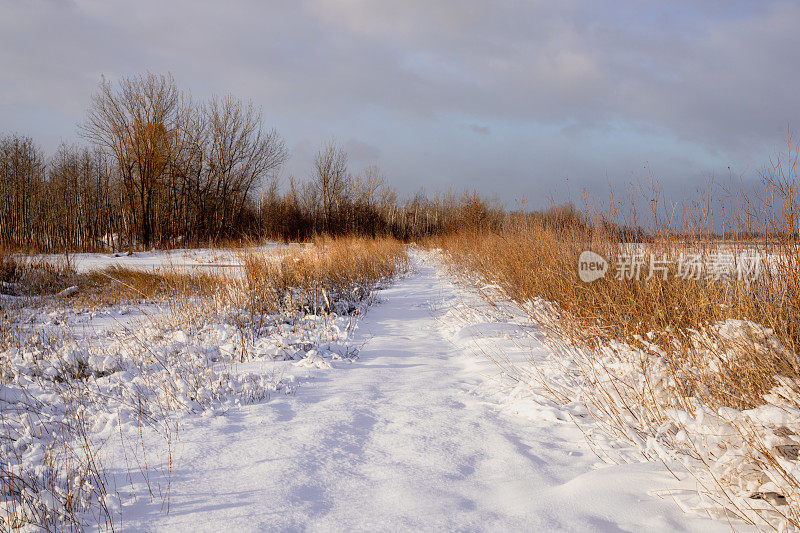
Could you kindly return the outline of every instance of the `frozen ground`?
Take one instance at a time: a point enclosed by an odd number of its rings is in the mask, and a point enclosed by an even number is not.
[[[131,531],[382,530],[605,531],[730,531],[730,524],[681,511],[668,490],[688,487],[677,482],[660,463],[636,461],[609,466],[592,453],[570,416],[581,416],[578,406],[557,407],[541,397],[516,391],[487,359],[486,346],[505,345],[504,354],[531,354],[546,359],[547,351],[533,330],[510,314],[480,312],[480,298],[453,283],[438,270],[432,258],[414,254],[414,272],[379,293],[381,302],[373,306],[359,324],[354,345],[363,345],[358,361],[250,362],[247,371],[279,374],[292,385],[291,394],[275,393],[268,400],[208,413],[185,422],[173,447],[174,456],[168,500],[147,497],[142,476],[129,478],[130,469],[117,460],[110,470],[123,506],[116,525]],[[149,485],[165,487],[167,478],[153,469]],[[145,438],[151,447],[165,446],[162,440]]]

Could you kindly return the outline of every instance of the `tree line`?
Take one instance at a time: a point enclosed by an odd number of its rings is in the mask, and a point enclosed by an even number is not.
[[[196,103],[169,75],[145,74],[113,82],[103,79],[91,99],[86,119],[78,126],[83,144],[61,145],[49,159],[31,137],[14,134],[0,135],[0,248],[47,251],[73,251],[114,250],[199,245],[237,239],[305,240],[316,235],[391,235],[408,241],[468,226],[499,226],[505,214],[494,202],[485,201],[476,194],[437,194],[431,197],[422,192],[402,201],[375,165],[353,174],[345,151],[332,140],[321,147],[306,180],[291,179],[281,188],[277,175],[290,155],[277,131],[265,128],[260,110],[230,95]]]

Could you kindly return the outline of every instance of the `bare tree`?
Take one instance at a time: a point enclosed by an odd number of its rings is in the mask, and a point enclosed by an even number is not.
[[[268,179],[276,179],[278,170],[289,156],[282,140],[274,129],[266,132],[262,129],[262,116],[251,103],[245,104],[231,96],[227,96],[221,99],[213,98],[206,108],[207,121],[209,129],[209,144],[206,155],[207,159],[203,184],[209,191],[212,187],[216,203],[213,236],[217,239],[223,230],[240,224],[244,207],[254,189]]]
[[[144,247],[150,247],[153,237],[153,221],[154,195],[168,168],[177,139],[179,92],[171,75],[149,74],[121,79],[116,88],[110,81],[103,79],[99,90],[93,97],[86,122],[81,127],[82,135],[109,152],[116,159],[123,182],[129,208],[139,231],[139,237]]]
[[[347,155],[342,148],[338,147],[334,141],[329,141],[318,153],[315,159],[314,168],[315,173],[312,182],[321,199],[325,232],[330,233],[334,232],[334,212],[343,196],[348,178],[347,171]]]
[[[0,245],[29,247],[34,246],[42,229],[42,222],[37,211],[40,195],[45,183],[45,171],[44,156],[39,148],[30,137],[11,135],[0,140],[0,215]]]
[[[92,101],[81,134],[95,145],[94,151],[80,146],[62,146],[48,164],[32,139],[15,135],[0,137],[0,246],[47,250],[73,249],[92,250],[105,246],[174,244],[177,239],[195,243],[244,235],[304,240],[315,233],[389,235],[408,239],[450,231],[465,225],[491,228],[502,221],[502,210],[473,194],[460,197],[451,193],[430,198],[423,193],[401,202],[378,168],[373,165],[352,176],[348,172],[348,156],[333,140],[323,145],[317,154],[310,179],[300,186],[290,179],[288,193],[280,194],[276,175],[289,155],[276,130],[264,130],[260,111],[230,95],[197,104],[177,88],[171,76],[148,74],[113,82],[103,79]]]

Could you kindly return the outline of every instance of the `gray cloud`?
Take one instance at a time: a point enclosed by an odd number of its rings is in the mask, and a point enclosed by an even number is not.
[[[800,46],[800,4],[785,2],[676,2],[667,7],[656,1],[616,4],[574,0],[563,2],[420,1],[308,0],[294,2],[122,1],[76,0],[69,2],[0,0],[0,127],[32,134],[50,149],[60,140],[71,138],[101,74],[112,78],[145,70],[173,72],[178,82],[199,97],[228,92],[253,100],[296,149],[291,171],[298,174],[321,142],[334,136],[346,141],[353,164],[377,161],[402,188],[483,185],[486,172],[503,172],[488,182],[509,197],[537,192],[570,175],[570,182],[593,187],[609,172],[618,184],[641,170],[648,160],[677,190],[700,174],[725,169],[728,164],[750,168],[779,146],[787,124],[797,125],[800,111],[796,88],[800,83],[795,55]]]
[[[470,130],[471,130],[476,133],[482,135],[491,135],[491,128],[485,125],[471,124],[469,126]]]
[[[381,152],[380,148],[374,145],[357,139],[351,138],[343,144],[343,148],[348,154],[350,161],[358,163],[363,162],[372,162],[377,160],[380,158]]]

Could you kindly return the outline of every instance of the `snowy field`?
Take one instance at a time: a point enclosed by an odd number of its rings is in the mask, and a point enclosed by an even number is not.
[[[268,252],[277,248],[278,244],[273,242],[257,247],[242,248],[242,250],[213,248],[183,249],[176,249],[164,251],[103,253],[77,253],[67,256],[54,254],[39,256],[53,263],[60,262],[68,258],[71,266],[78,272],[82,273],[114,267],[123,267],[143,271],[159,270],[168,268],[182,271],[203,268],[228,268],[241,266],[240,253],[248,251],[259,251]],[[303,244],[290,244],[290,248],[299,248],[307,246]]]
[[[188,323],[162,304],[133,305],[75,314],[68,307],[28,313],[28,329],[53,338],[47,358],[39,349],[8,350],[8,385],[0,386],[0,405],[6,415],[4,431],[18,440],[2,443],[8,470],[40,479],[62,476],[34,495],[57,514],[59,495],[47,491],[75,491],[86,527],[107,529],[106,513],[118,531],[242,531],[287,530],[337,531],[458,530],[527,531],[716,531],[745,530],[744,524],[710,519],[694,492],[695,485],[676,463],[645,461],[639,449],[601,440],[581,402],[553,403],[544,392],[510,379],[503,365],[525,365],[558,381],[565,370],[523,313],[513,305],[489,306],[477,292],[452,279],[433,253],[411,249],[411,271],[376,292],[374,302],[360,314],[278,318],[249,337],[230,320]],[[115,264],[148,270],[165,264],[187,266],[236,264],[236,252],[180,251],[117,257],[84,253],[71,257],[83,271]],[[67,444],[62,455],[47,451],[46,434],[79,411],[84,445]],[[65,372],[86,375],[85,391],[68,390],[52,378]],[[55,455],[70,468],[49,474],[42,460]],[[23,512],[6,502],[0,516]],[[38,420],[31,420],[26,404],[39,406]],[[100,467],[94,470],[85,464],[87,455]]]

